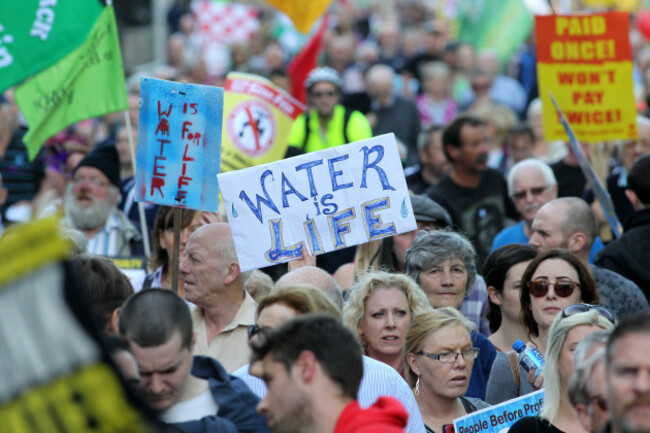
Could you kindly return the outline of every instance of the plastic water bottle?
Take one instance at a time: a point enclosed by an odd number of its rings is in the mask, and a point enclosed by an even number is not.
[[[529,372],[531,368],[535,368],[535,378],[537,378],[539,374],[543,369],[544,363],[544,358],[542,354],[536,349],[531,347],[527,347],[522,340],[517,340],[513,345],[513,349],[520,355],[518,356],[520,365],[528,372]]]

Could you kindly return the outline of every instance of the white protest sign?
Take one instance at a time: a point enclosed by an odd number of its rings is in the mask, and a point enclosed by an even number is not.
[[[544,400],[544,389],[519,397],[472,413],[454,420],[455,433],[507,433],[510,427],[518,420],[525,417],[536,416],[542,408]]]
[[[303,244],[307,246],[310,254],[315,255],[414,230],[416,226],[410,199],[393,133],[377,137],[250,168],[219,174],[218,180],[234,239],[240,267],[244,271],[265,267],[300,257]]]

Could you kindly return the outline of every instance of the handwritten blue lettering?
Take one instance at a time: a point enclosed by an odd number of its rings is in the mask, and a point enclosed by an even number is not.
[[[265,178],[270,175],[273,181],[273,174],[271,170],[267,170],[262,173],[260,178],[260,182],[265,198],[260,197],[257,193],[256,196],[257,206],[255,206],[249,198],[245,191],[242,190],[240,193],[239,198],[244,201],[255,215],[260,222],[263,223],[262,213],[262,209],[261,204],[263,203],[277,214],[280,215],[280,213],[275,204],[270,197],[268,193],[264,182]]]
[[[395,188],[390,185],[385,171],[377,165],[383,158],[384,154],[384,148],[380,145],[376,145],[369,149],[366,145],[361,148],[364,153],[364,156],[362,172],[361,188],[367,188],[366,178],[367,170],[371,168],[375,169],[379,177],[383,190],[390,190],[395,191]],[[369,154],[376,151],[377,155],[375,160],[371,163],[369,163]]]

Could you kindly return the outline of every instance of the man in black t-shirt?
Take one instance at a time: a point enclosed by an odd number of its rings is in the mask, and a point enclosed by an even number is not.
[[[451,171],[441,179],[438,185],[426,191],[429,196],[448,210],[455,225],[465,232],[475,245],[479,258],[479,268],[489,253],[493,239],[499,231],[505,227],[506,218],[516,219],[518,215],[513,203],[508,196],[506,182],[498,171],[487,168],[488,147],[484,122],[478,118],[470,116],[459,116],[446,127],[442,138],[445,154],[452,165]]]

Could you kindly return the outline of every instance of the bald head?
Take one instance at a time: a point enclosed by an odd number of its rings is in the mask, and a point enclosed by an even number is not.
[[[188,241],[188,242],[196,242],[201,239],[203,244],[210,247],[214,252],[218,253],[221,259],[225,262],[238,262],[233,238],[231,230],[228,223],[212,223],[201,226],[193,232]]]
[[[272,293],[282,288],[294,285],[307,285],[315,287],[325,292],[332,301],[341,309],[343,303],[341,291],[334,278],[327,272],[320,268],[312,266],[303,266],[292,271],[281,277],[276,283],[272,291]]]
[[[376,65],[371,67],[368,71],[366,79],[367,79],[367,89],[370,95],[378,102],[380,106],[385,106],[389,104],[393,94],[393,88],[394,72],[389,66],[383,65]]]

